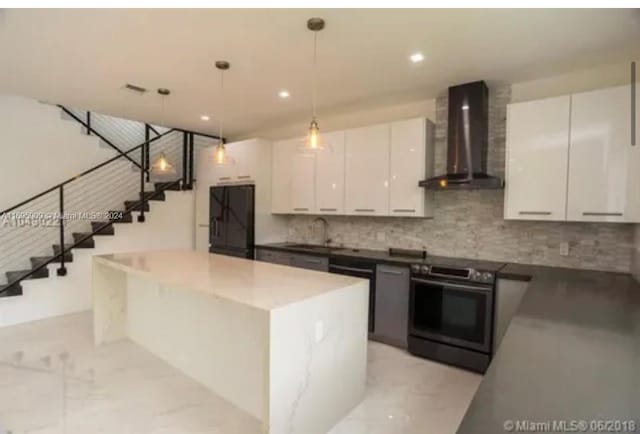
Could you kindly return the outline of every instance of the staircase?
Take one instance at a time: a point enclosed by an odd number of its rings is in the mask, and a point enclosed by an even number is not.
[[[80,111],[72,111],[61,107],[62,118],[80,124],[82,133],[97,136],[101,147],[113,149],[114,157],[34,196],[0,213],[2,218],[22,213],[30,215],[42,213],[48,216],[58,213],[51,225],[2,228],[0,239],[4,261],[0,263],[0,299],[14,298],[23,295],[25,281],[49,278],[52,270],[56,267],[56,274],[62,278],[67,274],[66,264],[73,263],[75,251],[96,248],[96,238],[113,237],[118,231],[117,226],[124,225],[145,221],[145,214],[153,210],[153,202],[165,202],[167,191],[189,190],[192,186],[193,147],[195,133],[165,129],[158,130],[140,123],[128,121],[127,127],[131,132],[135,123],[141,128],[143,140],[135,146],[131,146],[132,140],[123,140],[124,132],[119,135],[121,142],[117,144],[86,121],[90,118],[97,119],[95,114],[82,119]],[[153,179],[148,166],[162,151],[179,171],[172,179]],[[76,220],[68,216],[83,216]],[[17,265],[11,269],[7,264]]]

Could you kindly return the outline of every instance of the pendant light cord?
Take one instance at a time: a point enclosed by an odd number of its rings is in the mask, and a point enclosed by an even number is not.
[[[317,93],[317,36],[318,32],[314,30],[314,37],[313,60],[313,67],[312,90],[312,117],[314,121],[316,118]]]
[[[224,94],[224,70],[221,70],[220,80],[221,100],[220,120],[219,125],[219,145],[224,146],[223,141],[223,129],[224,111],[225,107]]]

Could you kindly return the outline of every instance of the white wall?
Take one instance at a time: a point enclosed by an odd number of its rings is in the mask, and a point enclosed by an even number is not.
[[[345,108],[338,111],[323,113],[319,113],[318,120],[321,130],[326,132],[387,122],[418,117],[424,117],[435,121],[435,99],[422,99],[413,102],[381,105],[362,109],[353,109]],[[284,122],[272,127],[259,128],[250,134],[237,138],[238,140],[256,137],[261,137],[275,140],[296,137],[306,134],[311,119],[307,116],[290,122]]]
[[[115,151],[99,148],[97,138],[81,134],[79,123],[61,120],[60,111],[57,107],[40,103],[34,100],[16,96],[0,95],[0,186],[0,211],[5,209],[25,199],[67,179],[115,155]]]
[[[631,61],[627,62],[605,65],[594,68],[580,70],[560,75],[513,84],[511,90],[512,102],[519,102],[558,96],[604,88],[628,84],[631,78],[630,65]],[[637,71],[640,76],[640,61],[637,61]]]
[[[136,222],[137,213],[133,213],[133,224],[115,224],[115,236],[94,236],[96,248],[92,249],[74,249],[72,262],[67,265],[68,276],[60,277],[56,275],[57,263],[49,266],[50,278],[22,281],[23,296],[0,298],[0,327],[90,309],[91,305],[91,259],[93,255],[130,251],[177,248],[182,249],[192,249],[194,244],[193,222],[194,196],[193,191],[166,191],[166,201],[151,202],[151,212],[145,214],[147,222],[141,223]]]

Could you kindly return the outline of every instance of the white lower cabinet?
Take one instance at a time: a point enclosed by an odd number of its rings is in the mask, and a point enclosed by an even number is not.
[[[567,220],[577,221],[640,222],[640,145],[633,146],[630,133],[631,129],[630,85],[573,95],[571,111],[571,134]]]
[[[345,213],[352,215],[388,215],[389,209],[389,162],[390,124],[382,124],[357,129],[347,130],[345,136],[346,147],[345,164]]]
[[[507,147],[506,156],[505,219],[542,220],[566,220],[567,167],[569,154],[569,133],[570,95],[529,102],[510,104],[507,110]]]

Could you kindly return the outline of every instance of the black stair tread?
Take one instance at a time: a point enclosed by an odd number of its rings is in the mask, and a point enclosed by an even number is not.
[[[38,266],[48,261],[53,258],[51,264],[60,262],[60,258],[57,256],[40,256],[38,257],[31,257],[30,260],[33,268],[34,267]],[[65,262],[71,262],[73,261],[73,257],[70,251],[64,255],[65,257]]]
[[[165,192],[163,191],[151,191],[147,192],[144,192],[144,195],[145,199],[149,200],[158,201],[165,201],[166,199]]]
[[[109,216],[110,214],[111,220],[115,223],[132,223],[132,216],[130,212],[118,211],[109,211]]]
[[[3,297],[19,296],[23,294],[22,287],[19,283],[14,283],[16,284],[9,285],[3,284],[5,285],[0,285],[0,298]]]
[[[19,270],[17,271],[10,271],[5,273],[7,277],[7,282],[13,282],[32,270]],[[45,278],[49,276],[49,271],[47,267],[44,267],[34,273],[26,279],[34,279]]]
[[[161,190],[178,191],[180,190],[180,186],[179,182],[171,183],[173,182],[166,182],[162,183],[154,183],[154,188],[155,186],[156,190]]]
[[[92,230],[93,231],[95,232],[94,235],[114,235],[115,233],[113,225],[111,224],[101,229],[100,231],[96,232],[99,228],[108,223],[112,223],[113,222],[102,221],[99,221],[95,222],[91,222]]]
[[[143,208],[145,212],[150,210],[150,206],[149,208],[149,203],[147,202],[144,203],[144,207],[142,207],[140,201],[133,200],[133,201],[124,201],[125,209],[129,210],[138,211]]]
[[[84,238],[89,236],[90,238],[86,239],[80,243],[77,247],[82,248],[91,248],[95,247],[95,243],[92,237],[92,233],[72,233],[75,242],[78,242]]]
[[[87,248],[92,248],[95,246],[90,246],[84,243],[81,243],[83,244],[73,247],[82,249]],[[53,247],[54,255],[57,254],[60,250],[60,246],[59,244],[55,244],[51,247]],[[65,244],[65,249],[71,248],[72,244]]]

